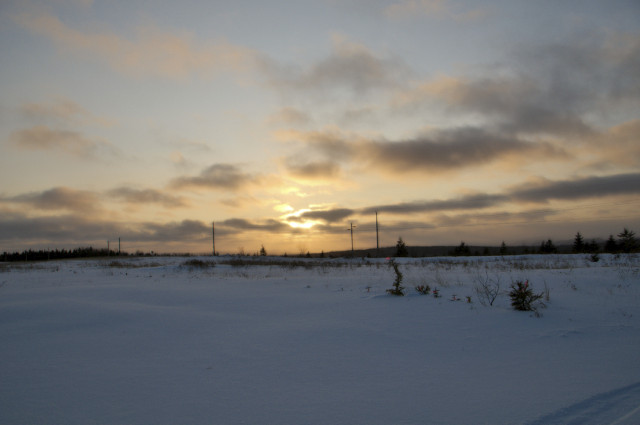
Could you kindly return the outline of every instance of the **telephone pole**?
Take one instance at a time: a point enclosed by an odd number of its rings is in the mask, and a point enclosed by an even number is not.
[[[212,246],[213,250],[212,255],[215,256],[215,226],[213,221],[212,224]]]
[[[351,221],[350,226],[350,228],[346,230],[350,230],[351,236],[351,243],[352,253],[352,257],[354,256],[354,252],[353,235],[353,228],[355,227]]]
[[[376,215],[376,256],[379,257],[379,244],[378,219],[378,213],[377,209],[375,213]]]

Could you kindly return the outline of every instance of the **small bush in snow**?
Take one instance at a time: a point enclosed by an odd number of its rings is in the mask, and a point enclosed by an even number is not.
[[[395,273],[396,277],[393,286],[395,288],[385,290],[390,294],[398,296],[404,296],[404,287],[401,286],[401,284],[403,277],[402,273],[399,270],[399,266],[395,261],[391,260],[389,264],[393,269]]]
[[[418,292],[423,295],[427,295],[430,294],[431,290],[430,286],[428,285],[417,285],[415,288],[417,292]]]
[[[192,259],[184,262],[183,265],[188,267],[195,268],[204,268],[215,267],[215,262],[211,261],[206,262],[198,259]]]
[[[544,293],[535,294],[532,289],[527,279],[524,283],[521,281],[517,281],[511,285],[511,290],[509,294],[512,306],[515,310],[524,311],[536,311],[536,304],[544,305],[540,300],[544,295]]]
[[[433,294],[434,298],[438,298],[441,297],[439,290],[436,288],[433,289]]]

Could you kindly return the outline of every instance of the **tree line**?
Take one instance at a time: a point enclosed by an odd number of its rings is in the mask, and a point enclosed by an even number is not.
[[[596,254],[600,252],[616,254],[621,253],[629,253],[640,252],[640,244],[635,236],[635,232],[625,228],[617,235],[617,239],[611,234],[602,246],[594,240],[587,242],[579,231],[576,233],[571,248],[571,253],[585,253]],[[503,241],[497,252],[492,253],[489,247],[484,247],[482,254],[477,251],[472,254],[471,247],[463,241],[449,252],[449,255],[456,256],[487,255],[508,255],[512,253],[507,245]],[[552,240],[542,241],[537,250],[527,251],[527,253],[534,253],[547,254],[558,253],[558,249]],[[409,256],[409,251],[406,244],[400,236],[396,244],[395,257],[405,257]]]
[[[128,254],[124,252],[119,252],[103,248],[97,249],[90,246],[88,247],[81,247],[73,249],[35,250],[30,249],[20,252],[15,252],[11,253],[5,252],[0,257],[2,261],[12,262],[21,261],[39,261],[61,259],[86,258],[96,257],[117,256],[127,256]]]

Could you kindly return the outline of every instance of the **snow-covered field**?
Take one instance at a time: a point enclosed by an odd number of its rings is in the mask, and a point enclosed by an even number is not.
[[[215,267],[185,266],[191,258],[169,257],[66,261],[26,264],[0,264],[0,424],[430,424],[572,424],[627,425],[640,423],[640,256],[601,256],[600,262],[590,262],[588,256],[531,256],[509,257],[398,259],[408,296],[397,298],[386,293],[396,277],[385,259],[308,260],[308,268],[300,265],[301,260],[264,258],[265,265],[224,265],[220,256]],[[512,310],[507,292],[512,281],[528,279],[536,292],[549,291],[541,316]],[[491,307],[473,289],[482,281],[493,284],[499,281],[502,291]],[[442,298],[418,294],[412,287],[424,284],[439,288]],[[299,262],[295,267],[275,263],[285,261]]]

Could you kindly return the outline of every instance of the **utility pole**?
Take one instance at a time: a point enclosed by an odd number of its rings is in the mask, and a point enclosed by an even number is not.
[[[350,229],[346,229],[349,230],[350,230],[351,236],[351,243],[352,253],[352,257],[354,256],[354,252],[353,235],[353,228],[355,227],[351,221],[350,225]]]
[[[215,225],[213,221],[212,224],[212,242],[213,250],[212,255],[215,256]]]
[[[379,241],[378,222],[378,213],[377,209],[375,213],[376,215],[376,256],[379,257]]]

